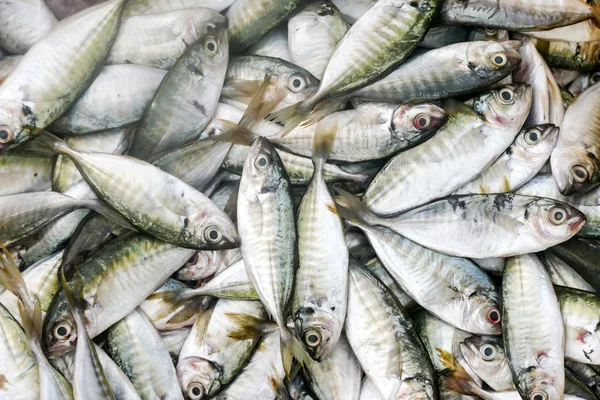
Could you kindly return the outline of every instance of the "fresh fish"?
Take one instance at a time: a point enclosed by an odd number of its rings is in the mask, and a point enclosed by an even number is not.
[[[474,100],[476,111],[481,111],[483,115],[477,114],[469,107],[453,103],[452,109],[447,109],[449,120],[434,137],[422,145],[401,153],[391,159],[375,177],[364,194],[363,201],[377,214],[388,214],[404,211],[452,193],[487,169],[513,142],[527,115],[531,101],[531,89],[522,85],[503,87],[480,96]]]
[[[597,186],[600,182],[600,162],[597,157],[600,153],[600,149],[598,145],[600,132],[600,122],[595,113],[591,111],[598,100],[600,95],[600,86],[594,85],[577,97],[567,110],[561,126],[561,134],[551,157],[552,172],[562,194],[567,195],[586,192]]]
[[[192,328],[190,327],[186,327],[178,329],[167,331],[160,331],[159,333],[162,339],[170,354],[174,364],[176,364],[179,357],[180,351]]]
[[[208,278],[216,273],[225,269],[237,262],[241,259],[241,253],[239,249],[234,249],[230,250],[201,251],[194,254],[194,256],[176,273],[175,277],[178,279],[190,281],[204,279]]]
[[[49,33],[31,48],[15,70],[0,86],[0,150],[13,147],[29,139],[33,128],[44,129],[70,108],[91,82],[105,59],[117,33],[121,13],[126,0],[111,0],[81,12],[75,16],[62,21]]]
[[[472,258],[472,261],[476,263],[482,270],[495,274],[502,274],[505,266],[505,258],[498,257],[496,258]]]
[[[595,69],[600,65],[600,40],[587,42],[575,42],[549,41],[532,38],[531,39],[539,53],[542,55],[550,67],[568,69],[582,71],[587,71]]]
[[[480,41],[453,44],[429,51],[422,55],[409,59],[387,76],[349,95],[356,98],[374,101],[409,102],[428,101],[476,92],[483,88],[499,81],[507,76],[521,61],[518,51],[521,43],[517,41],[510,41],[497,43]]]
[[[482,40],[487,41],[503,42],[509,40],[509,32],[503,29],[487,28],[473,28],[469,35],[469,40],[472,41]]]
[[[8,56],[0,59],[0,83],[2,83],[16,68],[20,63],[24,56]]]
[[[290,181],[280,157],[267,139],[259,138],[252,146],[246,159],[240,183],[237,205],[237,221],[242,244],[241,249],[247,273],[268,313],[280,327],[282,344],[291,345],[292,338],[287,326],[287,314],[290,301],[292,297],[298,257],[295,215]],[[288,368],[288,363],[284,361],[284,367]]]
[[[175,150],[179,147],[196,139],[209,122],[215,111],[224,80],[228,62],[229,52],[224,17],[213,11],[205,10],[201,27],[194,42],[176,62],[162,81],[142,119],[136,129],[134,140],[129,155],[146,160],[164,151]]]
[[[177,379],[177,375],[169,353],[159,334],[141,309],[137,309],[114,325],[108,330],[104,347],[109,355],[117,361],[122,370],[126,373],[142,399],[184,399]]]
[[[228,32],[230,40],[230,46],[233,52],[239,52],[258,41],[263,36],[272,29],[288,18],[295,10],[301,2],[300,0],[286,0],[282,1],[274,0],[239,0],[234,2],[228,10],[226,16],[229,22],[229,27]]]
[[[314,1],[309,3],[298,13],[291,18],[288,23],[288,39],[292,62],[306,69],[318,79],[322,79],[328,63],[338,43],[346,33],[349,25],[342,19],[340,12],[334,4],[328,1]]]
[[[469,31],[463,27],[457,26],[436,25],[431,27],[426,34],[419,46],[430,49],[434,49],[443,47],[457,43],[468,41]]]
[[[89,336],[93,338],[130,313],[164,282],[173,273],[190,258],[194,250],[176,247],[172,245],[144,235],[127,235],[116,240],[101,249],[74,271],[68,281],[74,292],[80,294],[86,302],[83,311]],[[57,356],[73,349],[78,333],[64,293],[59,290],[51,303],[44,320],[43,335],[44,347],[48,355]]]
[[[123,18],[127,18],[138,15],[157,14],[162,14],[174,11],[192,9],[202,7],[213,9],[214,11],[221,12],[231,5],[236,0],[181,0],[175,1],[153,0],[128,0],[127,4],[123,13]]]
[[[337,399],[358,400],[360,395],[360,389],[362,372],[361,367],[349,344],[345,335],[342,335],[332,348],[328,356],[319,362],[310,360],[304,367],[307,379],[312,389],[319,399]]]
[[[565,366],[591,390],[596,396],[600,395],[600,376],[594,367],[590,365],[567,360],[565,360]]]
[[[564,87],[575,80],[580,74],[578,71],[575,71],[555,68],[551,68],[552,73],[555,79],[559,86]]]
[[[544,124],[522,129],[513,143],[489,168],[476,178],[457,190],[454,194],[474,194],[501,193],[514,191],[532,179],[541,169],[550,157],[559,136],[559,128],[550,124]]]
[[[367,109],[363,108],[332,113],[317,124],[306,127],[298,127],[284,137],[272,140],[275,145],[287,151],[306,157],[312,155],[312,144],[315,138],[321,135],[334,135],[329,158],[336,161],[351,162],[357,162],[387,157],[418,144],[430,138],[448,120],[444,111],[440,106],[429,103],[423,104],[409,105],[381,104]]]
[[[280,26],[270,31],[260,40],[253,45],[248,49],[248,54],[282,59],[283,61],[293,62],[288,43],[288,32],[286,26]]]
[[[361,229],[366,235],[381,261],[392,277],[408,295],[424,308],[444,321],[460,329],[479,334],[499,334],[501,316],[496,288],[492,280],[472,262],[466,259],[452,257],[432,251],[409,240],[384,227],[373,226],[364,218],[357,199],[350,200],[349,196],[344,196],[343,206],[338,200],[338,209],[341,216]],[[456,293],[462,293],[459,297]]]
[[[401,288],[387,271],[379,259],[375,257],[367,262],[365,265],[366,269],[380,280],[392,293],[404,308],[408,310],[416,307],[417,303]]]
[[[579,74],[578,76],[568,87],[569,92],[576,96],[582,93],[591,86],[596,84],[596,83],[600,82],[600,72],[592,72],[588,73]]]
[[[597,253],[599,249],[598,244],[591,241],[571,240],[553,248],[548,251],[555,255],[565,262],[593,287],[597,293],[600,289],[600,281],[598,271]]]
[[[600,40],[600,29],[596,26],[595,21],[590,19],[567,26],[553,29],[546,31],[533,31],[527,32],[527,35],[540,39],[550,41],[581,42],[595,41]]]
[[[460,344],[460,350],[464,359],[472,371],[483,381],[495,391],[501,391],[516,390],[502,340],[501,338],[493,336],[471,336],[464,339]]]
[[[54,132],[72,135],[86,134],[111,129],[121,128],[138,121],[149,104],[160,83],[166,74],[165,70],[136,65],[111,65],[103,68],[90,86],[68,111],[59,117],[48,129]]]
[[[210,312],[199,315],[180,353],[177,365],[177,374],[185,398],[189,400],[197,400],[213,397],[227,386],[245,366],[259,341],[259,337],[242,339],[232,337],[240,328],[240,323],[236,316],[264,319],[266,314],[261,302],[220,299],[214,309]]]
[[[45,4],[44,0],[9,0],[4,2],[0,8],[0,23],[2,27],[0,34],[0,47],[7,52],[14,54],[24,54],[37,42],[44,38],[52,29],[57,22],[56,18],[49,8]]]
[[[31,192],[42,192],[51,188],[51,182],[52,170],[56,157],[52,155],[23,149],[16,149],[9,152],[0,153],[0,196]]]
[[[538,253],[538,256],[543,263],[554,285],[562,286],[577,289],[588,292],[595,292],[595,289],[588,283],[571,267],[564,261],[551,252],[545,251],[547,252]]]
[[[523,255],[508,259],[502,282],[503,314],[504,320],[502,326],[504,342],[509,364],[517,390],[523,398],[538,400],[562,399],[564,390],[564,351],[565,331],[562,322],[559,304],[553,289],[551,281],[542,264],[535,255]],[[535,321],[535,329],[531,329],[531,321]]]

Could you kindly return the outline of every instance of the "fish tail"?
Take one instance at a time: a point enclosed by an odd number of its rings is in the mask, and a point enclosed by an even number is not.
[[[292,370],[293,361],[294,355],[294,337],[287,327],[282,327],[280,337],[281,355],[281,359],[283,367],[286,377],[289,377]]]
[[[315,135],[312,155],[312,159],[315,170],[315,175],[321,175],[323,167],[331,151],[338,129],[338,123],[332,124],[318,125],[315,131]]]
[[[335,188],[338,194],[335,199],[337,206],[337,213],[343,218],[347,220],[352,224],[361,227],[375,225],[379,223],[379,217],[357,198],[351,194],[341,189]]]
[[[46,146],[52,151],[58,154],[63,154],[68,156],[72,156],[78,152],[74,151],[65,141],[49,132],[41,129],[35,128],[33,131],[33,136],[40,142]]]
[[[137,229],[121,214],[101,201],[99,200],[81,200],[80,202],[82,207],[88,208],[102,215],[113,222],[127,229],[134,231]]]
[[[234,144],[238,144],[247,146],[251,146],[252,144],[258,136],[248,128],[230,121],[219,119],[214,119],[211,123],[211,137],[217,140]]]
[[[256,338],[268,333],[272,332],[278,329],[279,327],[277,323],[253,316],[245,314],[226,313],[226,316],[235,323],[236,329],[228,331],[228,337],[239,340],[250,339]]]
[[[28,292],[27,287],[22,275],[10,254],[10,253],[4,244],[0,242],[0,246],[2,249],[2,253],[0,256],[0,285],[3,286],[17,297],[24,305],[28,313],[32,312],[34,307]]]
[[[270,112],[274,110],[277,105],[285,98],[286,92],[284,87],[278,75],[272,73],[268,73],[258,90],[254,95],[239,123],[242,127],[249,127],[263,120]]]
[[[269,384],[273,390],[277,395],[277,400],[293,400],[288,391],[282,379],[274,373],[267,376]]]
[[[440,348],[436,348],[437,351],[440,357],[440,361],[446,370],[447,376],[444,377],[444,384],[447,389],[464,395],[478,396],[484,399],[494,399],[494,397],[489,395],[489,394],[474,383],[472,378],[452,354]]]
[[[311,108],[307,106],[305,102],[300,102],[274,112],[270,113],[266,117],[271,121],[276,122],[281,124],[285,124],[282,135],[282,137],[286,135],[306,119],[311,111]]]
[[[27,337],[32,341],[37,343],[41,343],[42,327],[42,312],[41,305],[37,297],[32,310],[30,311],[25,310],[25,307],[21,301],[18,302],[18,308],[21,321],[23,329]]]

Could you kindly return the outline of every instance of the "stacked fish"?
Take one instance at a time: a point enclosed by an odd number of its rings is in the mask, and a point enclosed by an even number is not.
[[[307,2],[299,0],[1,0],[0,5],[0,347],[0,399],[162,399],[319,399],[323,400],[438,399],[600,399],[600,48],[600,5],[577,0],[344,0]]]

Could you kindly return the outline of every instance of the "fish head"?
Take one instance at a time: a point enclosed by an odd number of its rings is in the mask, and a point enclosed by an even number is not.
[[[508,31],[503,29],[489,28],[479,28],[475,27],[471,32],[469,36],[469,41],[490,41],[497,42],[508,41],[509,37]]]
[[[412,141],[418,138],[422,139],[426,139],[436,132],[439,128],[445,124],[448,118],[443,108],[431,103],[425,103],[414,105],[400,105],[394,109],[392,117],[391,130],[398,140]]]
[[[32,127],[36,125],[35,118],[30,108],[22,104],[9,101],[2,101],[0,104],[0,151],[12,148],[28,140],[31,136],[28,127]]]
[[[501,335],[501,313],[496,291],[478,291],[469,295],[467,306],[462,308],[463,315],[462,315],[466,330],[470,332],[489,335]]]
[[[43,322],[42,331],[42,344],[45,354],[50,358],[56,357],[76,349],[78,335],[75,320],[65,295],[61,290],[52,300]]]
[[[461,354],[473,372],[495,390],[506,390],[506,384],[510,385],[512,381],[512,376],[508,364],[501,337],[489,336],[470,336],[460,343]],[[509,382],[501,382],[502,387],[498,389],[497,381],[501,380],[506,380],[507,377]]]
[[[483,43],[479,45],[474,45],[467,47],[466,59],[464,61],[464,65],[478,76],[484,78],[491,77],[500,78],[509,74],[522,60],[518,52],[521,42],[513,39],[512,41]]]
[[[228,62],[229,58],[229,52],[228,37],[225,17],[215,12],[211,12],[211,17],[206,23],[202,24],[197,35],[198,39],[193,41],[190,45],[195,42],[199,44],[198,48],[202,62],[211,66],[221,65]],[[199,15],[198,18],[206,18]]]
[[[279,189],[281,185],[286,183],[287,174],[278,153],[268,139],[261,137],[254,142],[247,155],[243,170],[242,180],[244,181],[242,185],[254,194],[260,197],[262,194],[274,192]]]
[[[533,162],[543,159],[544,160],[548,159],[558,140],[559,132],[559,128],[551,124],[541,124],[522,129],[516,138],[514,143],[510,148],[511,154],[518,154],[520,158]]]
[[[557,147],[553,152],[551,158],[551,165],[552,173],[556,181],[561,194],[566,195],[570,195],[578,193],[584,193],[596,187],[600,182],[600,161],[593,152],[584,149],[568,147]]]
[[[223,251],[216,250],[218,251],[197,251],[176,274],[176,278],[183,280],[190,281],[208,278],[209,276],[213,275],[218,268],[222,265],[223,259]]]
[[[239,246],[240,242],[239,236],[236,227],[228,216],[221,210],[211,202],[207,203],[203,202],[194,213],[190,213],[184,220],[184,227],[181,233],[181,237],[192,244],[195,248],[216,249],[231,249]]]
[[[189,357],[180,361],[177,366],[177,375],[182,389],[184,393],[185,399],[192,400],[198,400],[210,397],[220,389],[221,385],[220,381],[222,374],[220,367],[213,362],[199,357]]]
[[[532,100],[532,89],[529,85],[521,84],[512,84],[503,86],[481,95],[473,100],[474,110],[484,117],[489,124],[500,127],[504,130],[516,130],[521,128],[529,113]]]
[[[532,400],[557,400],[563,398],[564,386],[564,380],[552,375],[552,374],[541,367],[533,366],[522,370],[518,373],[517,382],[517,389],[523,399]]]
[[[576,234],[583,226],[586,220],[585,216],[581,211],[565,203],[555,200],[543,198],[533,198],[532,201],[523,208],[523,216],[518,218],[533,231],[536,232],[538,238],[543,242],[552,245],[568,240]]]
[[[275,109],[275,110],[295,104],[305,100],[315,93],[319,86],[320,81],[306,69],[296,66],[292,69],[288,69],[282,74],[281,79],[277,80],[276,85],[280,87],[276,88],[284,93],[285,97]]]
[[[322,361],[330,352],[339,339],[343,326],[343,321],[341,321],[333,314],[322,308],[302,307],[294,315],[294,322],[298,338],[306,352],[309,354],[312,359],[318,362]]]

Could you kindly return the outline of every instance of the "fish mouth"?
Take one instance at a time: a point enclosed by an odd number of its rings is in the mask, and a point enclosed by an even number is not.
[[[574,232],[575,233],[579,231],[583,226],[586,222],[585,216],[581,218],[579,218],[574,221],[569,223],[568,226],[570,232]]]

